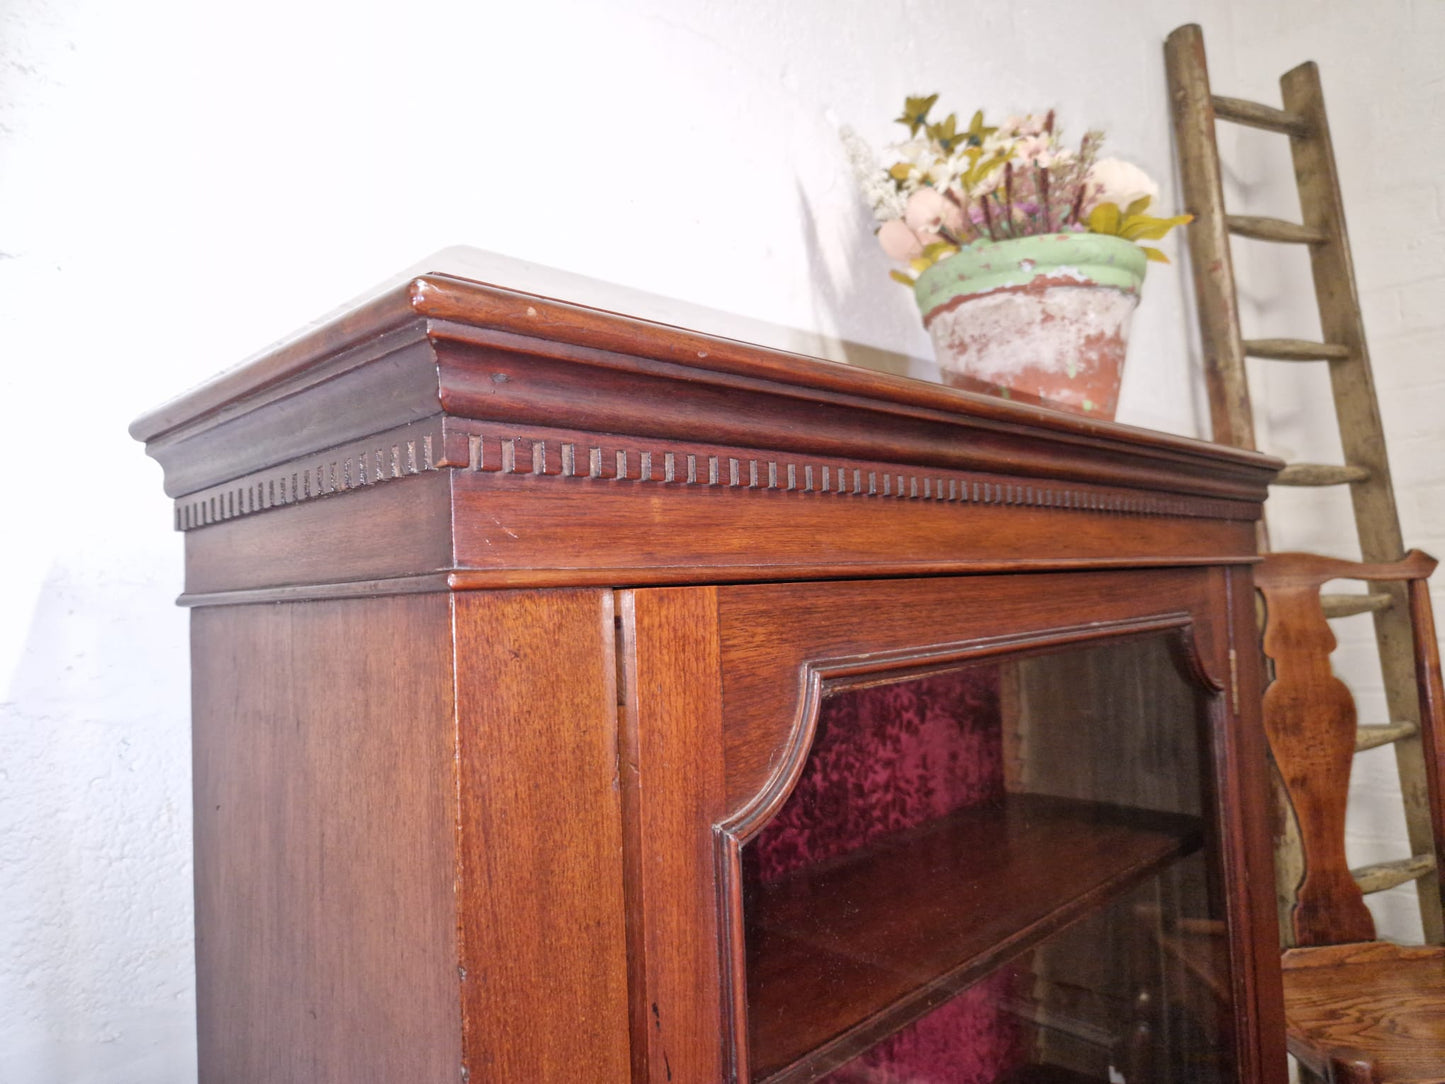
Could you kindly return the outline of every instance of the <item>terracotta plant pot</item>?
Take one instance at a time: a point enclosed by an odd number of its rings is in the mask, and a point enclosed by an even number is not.
[[[1144,277],[1146,257],[1138,245],[1116,237],[1092,233],[1059,233],[994,242],[977,242],[922,272],[914,291],[946,382],[951,385],[1047,405],[1103,419],[1114,418],[1131,319]]]

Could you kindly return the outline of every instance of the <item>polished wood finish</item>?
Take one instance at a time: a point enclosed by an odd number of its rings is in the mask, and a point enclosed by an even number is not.
[[[736,981],[735,961],[718,953],[721,936],[713,851],[714,825],[726,815],[723,700],[719,677],[716,589],[706,588],[627,592],[622,595],[626,729],[623,747],[623,788],[628,808],[628,875],[632,989],[633,1081],[653,1083],[724,1080],[721,1024],[738,1010],[724,983]]]
[[[473,1079],[560,1081],[584,1066],[599,1080],[626,1079],[630,1060],[626,1003],[628,985],[623,876],[613,595],[596,589],[546,592],[472,592],[453,596],[457,707],[459,884],[472,887],[459,916],[461,1001],[467,1064]],[[538,681],[539,665],[567,680]]]
[[[977,576],[960,581],[924,580],[791,584],[782,589],[741,585],[721,593],[719,618],[723,632],[724,693],[730,708],[726,739],[730,803],[740,808],[767,786],[780,761],[801,756],[804,731],[779,729],[779,720],[809,719],[821,681],[839,682],[849,674],[907,673],[913,669],[990,656],[1027,647],[1061,646],[1096,639],[1111,631],[1138,633],[1182,628],[1189,623],[1184,614],[1199,615],[1190,628],[1211,672],[1221,683],[1228,670],[1224,633],[1209,610],[1207,582],[1194,572],[1164,569],[1148,577],[1151,607],[1143,620],[1128,577],[1113,573],[1043,574],[1029,577]],[[1087,624],[1078,620],[1086,611],[1092,618]]]
[[[447,597],[434,595],[197,610],[192,626],[197,988],[200,1066],[206,1084],[363,1080],[455,1081],[462,1065],[462,1015],[456,994],[455,730]]]
[[[1209,803],[1200,830],[1219,845],[1240,1080],[1283,1082],[1283,1052],[1270,1021],[1280,981],[1262,872],[1269,860],[1262,768],[1250,764],[1253,655],[1239,646],[1260,505],[1277,463],[1269,458],[781,353],[441,275],[425,275],[153,412],[132,427],[163,466],[187,552],[185,603],[194,607],[201,1079],[332,1084],[356,1079],[709,1083],[751,1075],[739,849],[779,806],[806,755],[820,690],[1005,654],[1149,636],[1167,636],[1208,701]],[[1080,882],[1039,913],[999,914],[996,936],[1027,939],[1113,891],[1079,862]],[[951,967],[1002,951],[981,926]],[[1156,856],[1192,846],[1166,830]],[[1080,854],[1112,837],[1085,834]]]
[[[1001,805],[968,810],[818,870],[807,869],[763,887],[747,904],[760,964],[748,973],[753,1072],[773,1083],[813,1079],[947,1000],[1001,963],[1126,891],[1141,879],[1203,844],[1198,820],[1066,799],[1015,793]]]
[[[1445,723],[1438,650],[1426,583],[1437,562],[1416,550],[1400,561],[1385,565],[1351,562],[1305,554],[1272,554],[1257,570],[1257,582],[1266,602],[1265,650],[1275,663],[1275,677],[1264,698],[1264,722],[1271,749],[1300,828],[1305,871],[1290,915],[1297,947],[1286,951],[1283,962],[1286,1016],[1291,1050],[1304,1066],[1330,1080],[1406,1084],[1445,1081],[1445,947],[1410,948],[1374,940],[1374,925],[1344,858],[1344,819],[1355,732],[1355,708],[1347,688],[1331,673],[1329,656],[1335,645],[1319,600],[1320,585],[1339,577],[1408,584],[1420,705],[1420,735],[1433,785],[1441,779],[1440,727]],[[1436,791],[1431,801],[1436,841],[1445,838],[1445,817]],[[1438,851],[1428,873],[1437,879],[1445,866]]]
[[[1424,585],[1436,562],[1416,550],[1403,560],[1389,565],[1357,563],[1307,554],[1273,554],[1258,568],[1255,579],[1266,603],[1265,652],[1275,663],[1275,678],[1264,695],[1264,722],[1271,747],[1301,832],[1305,872],[1296,894],[1291,919],[1295,943],[1303,946],[1373,939],[1375,928],[1345,859],[1344,840],[1349,777],[1355,749],[1356,713],[1352,695],[1330,668],[1330,655],[1336,644],[1319,599],[1321,585],[1333,579],[1348,578],[1419,584],[1412,592],[1427,601],[1419,605],[1420,632],[1415,641],[1421,679],[1421,738],[1432,765],[1438,764],[1434,733],[1440,722],[1439,661]]]
[[[1237,954],[1230,970],[1236,1004],[1257,1005],[1256,1023],[1264,1037],[1259,1046],[1267,1060],[1285,1030],[1284,1001],[1280,971],[1270,965],[1278,957],[1279,933],[1272,837],[1275,819],[1273,815],[1238,818],[1223,843],[1231,880],[1243,881],[1250,904],[1244,921],[1250,924],[1244,935],[1253,957],[1248,966],[1239,966]],[[1254,664],[1259,657],[1256,594],[1251,576],[1229,569],[1230,641],[1240,646],[1234,648],[1235,699],[1232,703],[1230,737],[1217,755],[1216,774],[1235,781],[1236,792],[1224,791],[1218,801],[1227,808],[1232,794],[1268,794],[1273,775],[1265,729],[1259,723],[1259,707],[1265,690],[1260,666]]]

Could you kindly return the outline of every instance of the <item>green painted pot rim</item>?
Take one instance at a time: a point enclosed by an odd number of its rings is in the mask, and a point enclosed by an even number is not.
[[[1140,245],[1116,236],[1089,232],[1046,234],[999,241],[977,241],[926,269],[914,284],[914,294],[920,310],[925,316],[936,308],[962,296],[986,293],[1004,288],[1026,286],[1036,278],[1056,272],[1080,285],[1104,286],[1135,294],[1140,291],[1148,261]]]

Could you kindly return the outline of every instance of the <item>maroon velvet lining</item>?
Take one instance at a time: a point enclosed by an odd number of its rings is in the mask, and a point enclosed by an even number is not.
[[[747,847],[748,875],[767,882],[807,865],[848,854],[885,835],[912,828],[962,809],[1002,799],[1004,787],[998,667],[975,667],[841,693],[827,699],[821,709],[815,741],[801,777],[782,809]],[[1022,1028],[995,1006],[1017,979],[1006,970],[989,977],[823,1078],[833,1084],[991,1084],[1024,1058]]]
[[[1009,1072],[1023,1064],[1028,1052],[1022,1027],[1015,1017],[1005,1015],[997,1007],[998,999],[1009,995],[1018,977],[1007,971],[998,971],[821,1079],[829,1084],[994,1084]]]
[[[1002,750],[998,667],[983,666],[845,692],[828,698],[822,705],[814,744],[802,774],[784,806],[749,845],[757,876],[765,883],[804,866],[849,853],[884,835],[918,826],[958,810],[1001,799],[1003,792]]]

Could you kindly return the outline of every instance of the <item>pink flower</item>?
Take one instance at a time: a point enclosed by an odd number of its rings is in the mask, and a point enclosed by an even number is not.
[[[1014,157],[1025,166],[1030,164],[1046,167],[1052,165],[1054,156],[1049,135],[1040,134],[1022,139],[1014,148]]]
[[[999,127],[999,131],[1008,135],[1026,137],[1039,135],[1044,132],[1047,121],[1046,117],[1029,114],[1021,116],[1016,115],[1010,116]]]
[[[877,232],[877,237],[886,254],[893,259],[904,262],[920,257],[923,253],[923,244],[918,237],[902,220],[895,219],[884,223]]]
[[[917,190],[909,197],[905,210],[904,220],[909,228],[926,244],[942,239],[941,232],[944,228],[956,232],[963,222],[963,215],[960,207],[934,188],[926,187]]]

